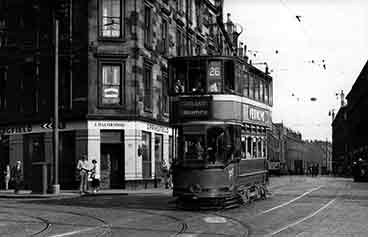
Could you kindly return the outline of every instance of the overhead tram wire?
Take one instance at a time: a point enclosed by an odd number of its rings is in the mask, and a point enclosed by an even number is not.
[[[312,48],[313,42],[312,38],[310,36],[309,32],[305,26],[306,25],[306,21],[304,20],[304,16],[296,13],[288,6],[284,0],[279,0],[279,1],[286,10],[294,17],[295,17],[295,21],[298,21],[298,25],[307,41],[308,46],[311,48]],[[322,66],[322,67],[325,71],[327,67],[326,64],[326,60],[323,56],[322,59],[313,59],[307,60],[307,63],[311,63],[316,65],[318,66]],[[318,64],[316,63],[319,62]]]

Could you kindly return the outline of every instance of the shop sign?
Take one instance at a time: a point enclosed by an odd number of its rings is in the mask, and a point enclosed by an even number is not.
[[[104,88],[103,93],[104,93],[103,97],[104,95],[104,98],[108,98],[112,99],[119,98],[119,90],[118,88],[114,88],[110,87],[112,88]]]
[[[210,116],[211,97],[195,97],[197,98],[192,98],[184,99],[179,102],[179,106],[178,111],[179,115],[179,119],[208,119]]]
[[[169,128],[166,127],[153,124],[147,124],[147,130],[150,130],[156,132],[164,133],[168,134],[169,132]]]
[[[252,120],[257,121],[266,122],[266,118],[265,111],[257,109],[250,107],[249,110],[249,119]]]
[[[25,133],[32,132],[32,126],[30,125],[26,125],[24,126],[8,127],[4,128],[0,128],[0,134],[8,134],[6,135],[12,134]]]
[[[92,122],[93,127],[98,128],[105,129],[124,128],[126,124],[124,122],[114,121],[94,121],[96,122]]]

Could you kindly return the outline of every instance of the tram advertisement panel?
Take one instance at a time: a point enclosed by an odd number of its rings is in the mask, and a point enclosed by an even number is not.
[[[174,121],[198,120],[208,120],[211,116],[212,115],[211,110],[211,105],[212,97],[210,96],[204,96],[200,97],[182,98],[180,100],[176,102],[176,112],[177,113],[173,114]]]

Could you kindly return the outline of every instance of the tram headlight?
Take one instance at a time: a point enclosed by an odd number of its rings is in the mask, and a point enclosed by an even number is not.
[[[200,193],[202,190],[201,186],[198,184],[194,184],[196,185],[192,185],[189,187],[189,191],[192,193]]]

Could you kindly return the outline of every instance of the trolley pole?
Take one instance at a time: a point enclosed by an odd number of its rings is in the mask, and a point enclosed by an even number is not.
[[[54,31],[55,35],[54,55],[54,73],[55,71],[54,80],[54,103],[53,136],[53,142],[54,168],[54,172],[53,183],[51,186],[51,193],[55,194],[59,194],[60,190],[60,187],[58,178],[59,174],[58,170],[59,166],[59,132],[58,128],[59,122],[59,113],[58,115],[59,105],[58,103],[59,99],[59,90],[58,86],[59,80],[59,20],[55,18],[54,23],[55,23],[55,27]]]

